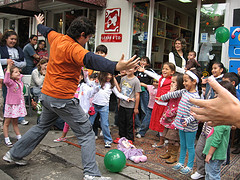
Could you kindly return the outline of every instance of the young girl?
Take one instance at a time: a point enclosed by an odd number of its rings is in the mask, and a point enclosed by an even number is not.
[[[198,127],[198,122],[190,113],[190,107],[194,106],[189,101],[190,98],[200,98],[199,93],[200,92],[201,94],[201,79],[196,70],[191,70],[193,71],[186,71],[183,77],[183,82],[185,89],[167,93],[167,94],[160,97],[161,99],[165,101],[169,99],[174,98],[181,97],[178,108],[177,113],[177,115],[173,123],[174,126],[179,130],[180,144],[180,153],[179,162],[174,166],[173,167],[174,170],[180,170],[180,173],[185,174],[191,173],[192,171],[194,161],[195,151],[194,146],[195,138]],[[186,157],[186,153],[188,149],[188,162],[186,167],[184,169],[184,162]]]
[[[3,131],[5,139],[5,143],[8,147],[12,147],[12,143],[9,138],[8,135],[8,129],[10,122],[12,122],[13,128],[17,136],[18,141],[21,137],[21,135],[18,126],[18,117],[23,117],[27,114],[26,111],[24,99],[23,94],[23,83],[21,80],[22,76],[19,71],[18,67],[13,66],[13,62],[10,60],[8,60],[8,64],[6,73],[5,74],[4,82],[7,87],[7,94],[5,108],[4,115],[5,119],[3,129]]]
[[[175,72],[175,65],[172,63],[167,62],[163,64],[162,75],[159,75],[155,73],[148,71],[143,68],[139,67],[138,71],[141,71],[147,74],[158,81],[158,88],[156,96],[159,97],[164,94],[165,94],[170,90],[171,78],[172,76]],[[158,144],[153,145],[153,147],[162,147],[164,144],[164,138],[162,137],[162,133],[164,129],[164,126],[160,124],[160,122],[159,121],[167,105],[167,102],[155,100],[152,113],[149,127],[151,130],[158,131],[160,136],[160,143]]]
[[[168,103],[168,105],[164,112],[162,118],[161,116],[160,122],[165,128],[163,132],[163,137],[168,140],[168,149],[165,154],[159,156],[161,157],[159,158],[166,159],[165,163],[172,164],[176,162],[177,162],[177,157],[179,146],[179,133],[178,131],[173,124],[175,118],[177,114],[178,105],[181,98],[182,97],[177,97],[179,98],[174,98],[169,100]],[[172,80],[170,92],[174,92],[174,91],[183,89],[184,88],[183,81],[183,74],[174,74],[172,77],[171,82]]]
[[[155,101],[155,97],[157,93],[158,83],[159,82],[155,79],[153,79],[153,81],[152,85],[148,85],[143,83],[141,83],[141,87],[145,87],[148,91],[149,93],[149,97],[148,108],[146,112],[146,114],[143,120],[141,125],[140,130],[136,136],[138,138],[144,137],[146,133],[149,128],[150,121],[153,107]]]
[[[79,103],[85,113],[88,113],[90,106],[90,100],[99,90],[98,81],[93,81],[92,84],[93,87],[88,86],[83,80],[83,73],[81,73],[80,78],[79,76],[80,82],[78,86],[77,90],[74,96],[74,97],[79,99]],[[62,136],[57,139],[54,140],[54,142],[59,142],[66,141],[66,137],[67,133],[69,130],[69,125],[65,122],[63,130]],[[85,74],[88,71],[84,71]],[[88,75],[87,73],[86,75]]]
[[[109,148],[111,147],[112,139],[111,134],[110,136],[109,123],[108,117],[109,115],[109,107],[110,95],[111,95],[113,91],[117,97],[126,101],[133,100],[126,96],[125,96],[119,92],[114,84],[114,82],[113,75],[109,73],[105,72],[100,72],[98,78],[100,85],[100,90],[95,94],[92,102],[96,113],[89,118],[91,122],[91,124],[94,124],[95,119],[97,115],[97,113],[99,113],[101,118],[101,126],[104,138],[105,146],[105,148]]]
[[[212,74],[217,81],[220,82],[222,81],[222,76],[223,78],[224,73],[226,73],[226,71],[223,64],[220,62],[214,62],[212,66]],[[213,90],[209,84],[207,82],[206,86],[205,99],[213,99],[215,94]]]

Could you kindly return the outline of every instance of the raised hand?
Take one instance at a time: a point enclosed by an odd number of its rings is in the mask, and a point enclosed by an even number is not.
[[[134,68],[138,66],[139,60],[141,58],[136,58],[136,55],[135,55],[127,61],[124,60],[124,54],[122,54],[121,58],[117,64],[116,67],[116,71],[126,70],[129,69]]]
[[[39,24],[43,24],[44,20],[44,18],[43,14],[40,13],[37,17],[37,15],[34,15],[36,19],[38,25]]]

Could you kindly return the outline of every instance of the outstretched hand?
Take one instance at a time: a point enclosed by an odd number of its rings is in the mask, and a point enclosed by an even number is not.
[[[43,24],[44,20],[44,18],[43,14],[40,13],[37,17],[37,15],[34,15],[36,19],[38,25],[39,24]]]
[[[126,70],[129,69],[134,68],[138,66],[139,60],[141,58],[136,58],[136,55],[135,55],[127,61],[124,60],[124,54],[122,54],[121,58],[117,64],[116,67],[116,71]]]
[[[190,98],[190,102],[198,106],[199,106],[199,108],[195,107],[191,107],[192,114],[197,120],[202,121],[208,121],[210,126],[225,125],[234,125],[240,128],[240,104],[239,100],[235,97],[227,90],[220,85],[214,78],[215,77],[208,77],[208,82],[213,89],[215,90],[218,95],[218,97],[214,99],[205,100],[195,99]]]

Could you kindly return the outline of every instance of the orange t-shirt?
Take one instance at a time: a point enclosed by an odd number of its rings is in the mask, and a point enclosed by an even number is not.
[[[80,68],[84,66],[83,61],[84,57],[89,51],[85,49],[71,38],[67,35],[60,34],[54,31],[50,31],[48,35],[48,41],[50,45],[50,55],[47,70],[42,89],[42,93],[55,98],[64,99],[69,99],[73,98],[79,83],[79,78],[81,70]]]

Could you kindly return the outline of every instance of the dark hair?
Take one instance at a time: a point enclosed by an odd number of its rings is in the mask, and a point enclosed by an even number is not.
[[[188,54],[190,53],[194,53],[195,58],[196,56],[196,52],[194,51],[189,51]]]
[[[107,54],[108,50],[106,46],[104,45],[98,45],[96,48],[96,52],[101,52]]]
[[[37,37],[38,39],[38,36],[36,35],[31,35],[29,39],[34,39],[32,38]]]
[[[11,80],[13,78],[11,77],[14,70],[15,69],[17,68],[18,70],[19,68],[13,65],[12,67],[11,65],[10,72],[10,76]]]
[[[198,77],[199,81],[197,84],[199,96],[200,95],[202,94],[202,90],[201,81],[202,83],[200,72],[196,69],[192,69],[194,70],[188,70],[190,71],[196,75]],[[193,78],[189,76],[189,78],[193,81],[195,80]]]
[[[218,83],[230,92],[230,93],[236,97],[237,97],[236,92],[236,88],[228,81],[222,81]]]
[[[145,56],[144,56],[140,58],[142,59],[140,60],[146,60],[146,61],[148,65],[144,68],[151,68],[151,63],[149,57]]]
[[[223,63],[216,61],[214,61],[212,65],[213,67],[214,64],[218,65],[220,69],[223,69],[222,74],[226,73],[226,70],[223,64]]]
[[[179,37],[175,39],[174,42],[174,47],[173,45],[174,48],[172,49],[176,50],[175,47],[175,45],[176,41],[180,41],[182,46],[182,51],[185,51],[187,46],[186,45],[186,40],[183,38]]]
[[[48,60],[44,58],[40,59],[40,60],[37,65],[38,72],[39,71],[41,71],[41,66],[39,65],[42,65],[49,62],[48,61]]]
[[[227,72],[229,73],[225,73],[223,76],[223,78],[228,78],[232,83],[234,80],[235,84],[235,88],[239,83],[239,77],[236,73],[232,72]]]
[[[171,70],[175,72],[176,72],[176,67],[173,63],[169,62],[165,62],[162,67],[165,65],[168,65]]]
[[[107,72],[100,72],[98,76],[99,83],[100,83],[102,89],[104,87],[106,82],[107,82],[106,79],[107,81],[107,77],[109,73]],[[114,86],[114,81],[113,77],[110,81],[111,85],[111,90]]]
[[[82,35],[80,34],[84,32],[84,34],[85,39],[88,35],[95,34],[95,27],[92,21],[85,17],[86,16],[83,16],[79,17],[73,20],[73,21],[70,25],[67,31],[67,35],[76,40]]]
[[[7,38],[13,35],[15,35],[17,37],[17,41],[14,47],[17,47],[18,45],[18,36],[16,32],[12,30],[7,30],[7,32],[6,30],[2,36],[0,45],[3,46],[7,45],[6,44],[6,40],[9,39]]]
[[[38,48],[40,43],[41,45],[44,41],[44,48],[46,48],[46,41],[44,40],[39,40],[38,44]]]
[[[88,77],[95,79],[97,78],[99,73],[95,72],[94,72]]]
[[[176,82],[177,80],[177,90],[179,90],[184,89],[183,80],[183,74],[175,72],[177,73],[173,74],[173,77],[177,76],[175,77],[177,77]]]

